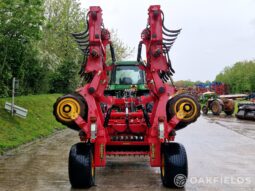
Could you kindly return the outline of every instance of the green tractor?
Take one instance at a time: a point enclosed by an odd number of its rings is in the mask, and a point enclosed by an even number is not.
[[[224,98],[224,99],[219,98],[219,96],[214,92],[206,92],[202,94],[199,99],[200,103],[204,105],[202,108],[202,112],[206,115],[210,109],[212,111],[213,115],[220,115],[221,112],[224,111],[226,115],[232,115],[234,112],[235,104],[233,100],[231,99]]]
[[[136,89],[138,94],[145,94],[149,93],[148,87],[147,89],[145,85],[146,84],[145,79],[145,75],[144,71],[139,68],[139,66],[138,62],[134,61],[123,61],[121,62],[117,62],[115,66],[109,75],[110,79],[110,82],[106,91],[105,92],[106,94],[110,94],[110,95],[114,94],[118,97],[122,97],[121,95],[125,90],[134,88],[135,89]]]
[[[147,87],[145,75],[145,72],[139,68],[139,66],[138,62],[134,61],[119,61],[121,62],[116,62],[115,67],[114,65],[113,69],[108,75],[110,79],[109,84],[107,88],[104,92],[105,95],[112,96],[116,96],[116,98],[131,98],[148,95],[150,91]],[[152,102],[146,104],[146,107],[144,112],[152,112],[153,104]],[[136,109],[133,102],[131,102],[131,111],[135,111]]]

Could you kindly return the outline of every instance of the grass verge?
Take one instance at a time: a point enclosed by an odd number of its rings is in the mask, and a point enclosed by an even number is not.
[[[56,131],[65,128],[61,124],[56,121],[52,113],[53,105],[56,100],[56,98],[60,96],[60,94],[46,94],[42,95],[34,95],[15,97],[15,105],[28,109],[28,114],[26,120],[16,116],[11,117],[13,116],[5,110],[4,107],[6,101],[11,102],[11,98],[1,98],[0,101],[0,154],[2,154],[6,151],[10,149],[14,148],[22,144],[35,140],[35,139],[44,137],[49,135]]]

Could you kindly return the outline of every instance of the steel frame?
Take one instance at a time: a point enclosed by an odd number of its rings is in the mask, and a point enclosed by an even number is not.
[[[113,96],[104,96],[104,91],[108,84],[107,77],[107,72],[112,68],[106,65],[106,48],[110,43],[110,38],[105,33],[106,29],[102,35],[102,27],[103,23],[102,16],[102,11],[100,7],[94,6],[90,8],[88,15],[89,19],[89,50],[90,54],[86,65],[84,69],[87,72],[91,72],[94,76],[91,82],[78,90],[79,94],[86,100],[88,108],[88,115],[86,120],[79,116],[74,120],[84,133],[80,136],[82,141],[91,141],[94,145],[94,163],[95,167],[106,166],[106,155],[149,155],[151,167],[159,167],[161,164],[161,143],[174,140],[174,133],[171,133],[180,121],[176,116],[168,121],[166,111],[167,100],[176,93],[176,89],[171,85],[162,82],[162,80],[159,76],[159,72],[163,71],[167,72],[169,69],[167,64],[166,55],[163,54],[162,36],[162,18],[160,6],[151,6],[148,10],[148,25],[147,30],[151,33],[147,36],[142,35],[142,42],[146,48],[147,64],[140,64],[140,68],[146,72],[146,82],[151,95],[146,96],[142,96],[133,100],[136,105],[145,105],[150,102],[154,103],[152,114],[149,114],[151,127],[148,127],[145,122],[142,111],[129,112],[128,117],[130,124],[128,128],[125,122],[126,113],[122,112],[112,111],[108,126],[104,128],[104,122],[106,115],[102,112],[100,103],[104,103],[109,108],[114,105],[122,106],[131,100],[123,98],[117,98]],[[116,148],[123,146],[140,146],[144,146],[149,150],[133,151],[108,151],[106,146],[116,146]],[[113,141],[112,136],[118,136],[119,132],[124,137],[142,137],[142,140],[121,140]],[[163,136],[160,135],[160,124],[163,129]]]

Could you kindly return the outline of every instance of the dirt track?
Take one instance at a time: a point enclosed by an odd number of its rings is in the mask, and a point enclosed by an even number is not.
[[[179,131],[175,140],[185,145],[187,151],[189,162],[189,178],[185,190],[189,191],[202,190],[236,190],[255,191],[255,122],[239,121],[234,118],[212,117],[206,117],[202,116],[196,123],[191,125],[183,130]],[[15,190],[19,191],[42,190],[72,190],[69,183],[67,169],[68,153],[71,145],[78,141],[77,132],[67,129],[47,139],[38,141],[19,149],[15,152],[11,152],[6,156],[0,158],[0,190]],[[160,179],[159,168],[153,168],[149,167],[147,158],[143,157],[110,157],[105,168],[98,168],[96,172],[96,182],[97,186],[91,188],[92,191],[97,190],[117,190],[170,190],[163,187]]]

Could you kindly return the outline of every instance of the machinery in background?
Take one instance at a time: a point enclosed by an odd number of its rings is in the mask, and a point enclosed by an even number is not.
[[[254,120],[255,122],[255,103],[239,103],[238,106],[238,112],[236,113],[236,117],[239,119]]]
[[[251,102],[255,103],[255,92],[251,93],[247,96],[246,100],[247,99],[251,101]]]
[[[212,111],[213,115],[220,115],[221,112],[224,111],[226,115],[232,115],[234,112],[235,108],[235,104],[233,100],[231,99],[225,98],[221,98],[214,92],[204,92],[200,97],[200,103],[204,104],[204,107],[203,105],[202,110],[203,114],[207,114],[210,110]]]
[[[208,83],[200,83],[195,85],[195,90],[197,94],[202,94],[209,91],[214,92],[218,95],[222,95],[230,93],[229,92],[229,86],[227,84],[220,82],[210,82]]]

